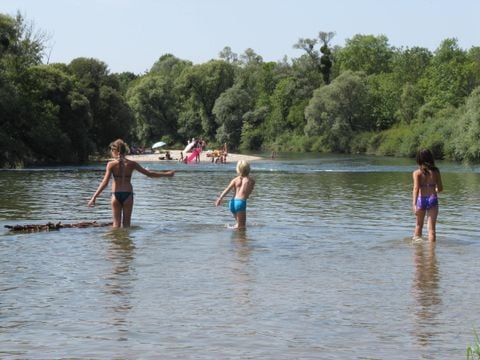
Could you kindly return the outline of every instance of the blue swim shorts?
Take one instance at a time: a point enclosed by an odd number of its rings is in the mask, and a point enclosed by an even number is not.
[[[246,200],[242,199],[236,199],[234,198],[229,201],[229,208],[232,213],[235,214],[238,212],[246,211],[247,204]]]

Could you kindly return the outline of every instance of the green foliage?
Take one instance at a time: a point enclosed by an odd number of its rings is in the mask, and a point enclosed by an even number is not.
[[[219,126],[217,133],[216,140],[220,143],[228,143],[231,149],[237,149],[240,144],[241,138],[241,134],[243,123],[243,116],[250,108],[250,104],[251,102],[247,92],[237,87],[232,87],[219,96],[213,109],[213,113]]]
[[[108,67],[104,62],[90,58],[76,58],[68,66],[68,71],[75,77],[78,90],[88,101],[89,112],[91,116],[91,125],[88,129],[88,136],[93,144],[93,149],[103,149],[114,139],[119,137],[128,139],[130,132],[131,124],[133,121],[133,116],[125,100],[120,91],[120,86],[116,78],[109,75]]]
[[[128,104],[134,114],[135,120],[135,124],[133,130],[134,139],[138,141],[142,144],[148,144],[159,139],[163,136],[176,134],[177,130],[178,109],[177,100],[173,91],[173,84],[171,80],[163,76],[154,74],[145,76],[137,82],[135,86],[131,88],[127,94]]]
[[[400,103],[395,117],[399,119],[402,123],[406,124],[410,124],[414,119],[416,117],[417,113],[422,105],[423,101],[420,92],[416,86],[408,83],[403,86],[401,95],[400,96]]]
[[[472,92],[464,106],[459,109],[456,124],[453,128],[449,149],[449,157],[456,160],[461,160],[469,162],[475,162],[480,160],[480,87]]]
[[[160,139],[170,144],[184,144],[187,138],[204,137],[210,144],[228,142],[231,149],[292,151],[347,152],[402,156],[413,156],[419,147],[430,147],[437,157],[472,162],[480,161],[480,47],[473,47],[467,51],[459,48],[457,39],[445,39],[433,54],[426,48],[391,48],[385,35],[356,35],[341,46],[329,47],[334,32],[322,32],[314,39],[302,38],[293,46],[304,51],[298,58],[265,63],[262,57],[249,48],[239,56],[226,46],[220,55],[221,59],[195,65],[172,54],[162,55],[145,74],[139,76],[132,73],[110,74],[107,64],[97,59],[80,57],[67,64],[42,65],[47,37],[19,15],[12,17],[0,13],[0,166],[7,167],[37,163],[75,163],[88,161],[89,155],[106,147],[115,137],[147,145]]]
[[[319,88],[315,93],[305,111],[307,122],[304,133],[308,136],[318,136],[318,148],[328,151],[339,152],[348,152],[349,147],[349,143],[354,133],[369,130],[375,128],[370,119],[371,110],[369,107],[370,102],[366,84],[367,80],[363,73],[359,73],[345,72],[333,81],[330,85]]]
[[[480,359],[480,340],[476,331],[474,331],[475,341],[473,345],[468,346],[466,352],[467,360],[471,360]]]
[[[182,106],[180,117],[186,120],[193,121],[201,121],[202,133],[188,133],[185,135],[193,137],[203,136],[208,140],[214,139],[217,129],[212,111],[216,100],[222,93],[233,85],[235,72],[233,65],[222,61],[211,61],[207,63],[186,68],[182,73],[177,82],[178,89]],[[191,113],[200,116],[200,118],[191,118]],[[194,126],[183,126],[187,131]],[[187,116],[182,114],[187,112]]]
[[[400,127],[393,128],[385,131],[383,141],[379,145],[375,152],[377,155],[396,156],[408,156],[412,157],[416,152],[418,140],[417,137],[418,135],[409,127],[400,126]]]
[[[396,115],[398,112],[400,107],[401,93],[401,89],[395,81],[395,77],[391,74],[381,73],[381,74],[369,76],[367,84],[371,103],[371,116],[375,119],[375,128],[378,130],[382,130],[390,128],[394,124],[396,123]]]
[[[262,129],[262,125],[267,117],[269,112],[269,107],[263,106],[251,111],[247,111],[243,116],[243,122],[241,140],[240,149],[245,150],[260,150],[264,141],[264,130]]]
[[[389,46],[387,37],[383,35],[378,36],[368,35],[356,35],[351,39],[347,39],[345,47],[336,54],[336,60],[339,64],[342,71],[361,71],[366,73],[367,75],[385,73],[390,72],[391,66],[391,61],[394,53],[392,48]]]
[[[432,59],[431,64],[426,70],[420,82],[425,92],[425,100],[428,102],[433,102],[443,106],[451,105],[456,106],[460,105],[465,97],[468,96],[472,89],[470,86],[471,75],[469,71],[468,60],[466,52],[458,47],[457,39],[445,39],[436,51],[435,55]]]
[[[413,85],[417,83],[420,78],[422,78],[430,65],[433,55],[428,49],[419,47],[415,47],[411,48],[401,49],[394,50],[392,61],[392,70],[391,74],[396,78],[396,82],[400,85],[409,84]]]
[[[192,63],[189,61],[181,60],[177,58],[171,54],[166,54],[161,56],[157,62],[155,62],[150,71],[150,75],[151,74],[161,75],[172,79],[177,77],[181,75],[185,68],[192,66]]]

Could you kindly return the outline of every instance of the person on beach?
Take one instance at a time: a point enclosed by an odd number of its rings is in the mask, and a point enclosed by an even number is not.
[[[111,154],[115,158],[107,163],[106,170],[104,177],[93,196],[88,203],[88,207],[93,207],[97,198],[107,186],[112,176],[113,176],[111,203],[113,220],[113,227],[130,227],[131,217],[134,203],[133,194],[133,188],[131,182],[131,177],[134,169],[149,177],[172,177],[176,171],[157,172],[151,171],[144,168],[136,162],[125,158],[127,151],[127,145],[123,140],[119,139],[110,144]]]
[[[238,176],[233,179],[221,194],[214,204],[218,207],[225,195],[233,189],[235,194],[229,203],[229,207],[236,221],[235,229],[246,229],[246,216],[247,200],[254,188],[255,184],[255,180],[249,176],[250,172],[250,167],[249,163],[243,160],[237,162],[236,171]]]
[[[416,216],[416,223],[414,235],[414,239],[418,239],[422,237],[422,232],[425,216],[428,215],[428,239],[432,242],[436,241],[436,223],[439,210],[438,196],[437,194],[443,190],[443,186],[440,171],[435,165],[434,158],[432,152],[426,148],[418,152],[416,158],[418,169],[413,172],[413,186],[412,203],[413,211]]]

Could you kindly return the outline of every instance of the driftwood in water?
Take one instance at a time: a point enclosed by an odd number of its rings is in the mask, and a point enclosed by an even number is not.
[[[47,224],[35,224],[15,225],[13,226],[9,225],[5,225],[6,228],[10,229],[11,232],[30,232],[47,231],[58,230],[62,228],[79,228],[96,227],[100,227],[111,226],[113,223],[98,223],[95,221],[84,221],[79,223],[67,224],[62,224],[61,222],[55,223],[48,222]]]

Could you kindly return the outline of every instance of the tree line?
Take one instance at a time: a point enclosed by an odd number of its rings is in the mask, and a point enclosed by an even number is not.
[[[146,147],[160,139],[171,146],[183,147],[187,139],[200,136],[213,146],[227,142],[232,150],[264,150],[273,151],[360,153],[399,156],[413,156],[418,148],[429,147],[438,158],[472,162],[480,161],[480,46],[462,50],[454,38],[444,39],[435,51],[420,47],[392,47],[384,35],[356,35],[346,40],[344,46],[331,46],[334,32],[319,32],[318,37],[301,39],[292,46],[303,51],[298,58],[267,62],[251,48],[238,55],[226,46],[216,59],[200,64],[178,58],[172,54],[162,55],[145,74],[110,73],[107,64],[98,59],[78,58],[67,64],[44,64],[42,60],[47,52],[46,37],[19,13],[14,17],[0,13],[0,167],[19,167],[34,164],[76,164],[88,162],[92,155],[104,153],[110,142],[116,138],[124,138],[128,143]]]

